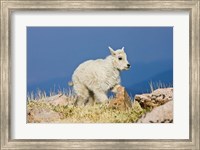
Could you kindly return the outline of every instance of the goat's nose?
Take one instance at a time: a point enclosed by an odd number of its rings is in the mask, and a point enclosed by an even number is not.
[[[127,64],[127,67],[130,68],[132,66],[129,64]]]

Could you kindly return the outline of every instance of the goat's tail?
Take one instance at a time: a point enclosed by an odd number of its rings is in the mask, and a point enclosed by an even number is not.
[[[70,86],[73,86],[74,85],[72,81],[68,82],[69,87]]]

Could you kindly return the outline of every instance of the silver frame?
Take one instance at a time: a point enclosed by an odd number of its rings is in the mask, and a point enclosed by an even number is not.
[[[1,4],[1,48],[0,63],[1,61],[0,80],[1,89],[0,87],[1,122],[0,126],[1,132],[1,149],[196,149],[194,150],[200,149],[200,144],[199,139],[200,133],[199,114],[200,106],[199,102],[200,98],[200,89],[199,85],[200,53],[199,29],[200,23],[200,9],[199,0],[170,0],[166,1],[158,0],[157,1],[151,0],[146,1],[120,0],[108,0],[110,1],[102,0],[86,0],[82,1],[72,0],[69,1],[65,0],[11,0],[0,0]],[[81,11],[90,10],[105,10],[103,11],[115,10],[128,11],[126,10],[147,11],[180,11],[184,10],[189,11],[190,15],[190,25],[189,23],[190,40],[189,81],[190,87],[189,91],[190,95],[190,113],[190,138],[187,140],[163,140],[159,139],[153,140],[148,139],[138,140],[98,140],[91,139],[87,140],[74,139],[74,140],[34,140],[26,139],[22,140],[12,139],[10,134],[11,120],[10,113],[11,109],[10,105],[12,96],[10,91],[12,90],[11,74],[12,70],[11,49],[11,17],[12,13],[19,10],[24,11],[26,10],[31,11],[31,10],[60,11],[77,10]]]

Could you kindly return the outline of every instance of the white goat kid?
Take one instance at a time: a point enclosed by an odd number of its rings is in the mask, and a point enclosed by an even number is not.
[[[90,60],[86,61],[79,65],[75,71],[74,72],[72,78],[72,82],[74,87],[75,93],[76,93],[78,97],[75,105],[79,105],[94,104],[95,101],[105,102],[108,100],[107,93],[110,90],[115,89],[114,87],[118,85],[120,85],[120,71],[124,70],[128,70],[130,67],[130,65],[127,60],[127,56],[125,52],[124,51],[124,47],[115,51],[110,47],[109,48],[111,55],[110,55],[104,59]]]

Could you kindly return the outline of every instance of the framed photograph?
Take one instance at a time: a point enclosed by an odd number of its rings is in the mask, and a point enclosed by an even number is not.
[[[196,149],[200,149],[199,138],[200,133],[199,116],[199,59],[199,1],[63,1],[1,1],[1,136],[1,149]]]

